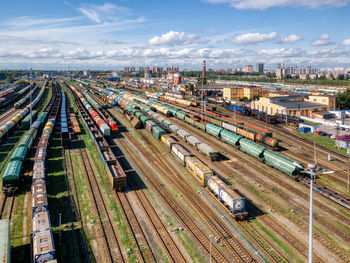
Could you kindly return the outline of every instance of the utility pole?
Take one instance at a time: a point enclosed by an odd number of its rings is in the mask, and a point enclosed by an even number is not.
[[[313,178],[315,173],[316,165],[317,164],[309,164],[308,167],[309,168],[308,171],[310,175],[310,206],[309,225],[309,261],[307,262],[312,263],[313,261],[313,235],[312,237],[313,229]]]
[[[268,107],[266,107],[266,115],[265,120],[266,118],[265,125],[265,130],[267,130],[267,126],[268,112]]]
[[[32,124],[32,67],[30,70],[30,127]]]

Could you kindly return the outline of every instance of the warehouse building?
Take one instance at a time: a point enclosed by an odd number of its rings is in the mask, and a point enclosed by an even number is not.
[[[343,135],[336,138],[336,146],[342,148],[350,148],[350,135]]]
[[[305,100],[309,102],[316,103],[324,105],[327,105],[329,111],[337,109],[336,108],[336,96],[332,95],[309,95]]]
[[[237,101],[244,98],[245,97],[250,100],[255,97],[257,96],[268,97],[269,91],[266,89],[260,87],[250,86],[237,86],[233,87],[227,87],[223,88],[223,99],[227,101]]]
[[[262,97],[258,100],[252,101],[251,106],[252,108],[263,112],[267,112],[270,115],[282,114],[286,114],[290,116],[299,116],[299,110],[301,116],[312,117],[314,112],[328,112],[328,106],[326,105],[305,101],[303,96],[299,95],[291,95],[293,96],[276,97],[270,98]]]

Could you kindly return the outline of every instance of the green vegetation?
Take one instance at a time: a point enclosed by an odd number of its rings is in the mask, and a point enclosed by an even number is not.
[[[183,245],[188,254],[193,262],[207,262],[203,255],[199,252],[197,248],[193,243],[192,241],[185,233],[177,231],[178,232],[175,232],[177,236]]]
[[[346,110],[350,109],[350,88],[348,88],[344,93],[337,95],[336,100],[336,105],[342,110]]]
[[[299,131],[292,131],[298,134],[298,136],[305,138],[311,141],[314,141],[316,144],[324,146],[329,149],[343,154],[346,155],[346,149],[340,148],[338,148],[335,144],[335,140],[331,138],[329,138],[325,136],[321,136],[316,134],[310,133],[302,133]]]

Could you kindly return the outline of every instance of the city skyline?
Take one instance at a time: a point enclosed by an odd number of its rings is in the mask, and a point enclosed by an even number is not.
[[[348,14],[350,10],[350,0],[330,1],[311,0],[306,3],[299,1],[278,1],[262,0],[257,3],[251,0],[227,0],[179,1],[175,3],[132,1],[89,2],[73,1],[52,1],[44,6],[39,0],[29,2],[23,1],[4,2],[0,13],[0,68],[65,69],[69,68],[90,69],[122,69],[126,66],[175,65],[183,69],[201,69],[203,60],[207,61],[208,68],[228,68],[243,67],[263,62],[266,69],[275,69],[277,63],[301,66],[311,65],[318,68],[350,67],[350,32],[345,29],[350,21]]]

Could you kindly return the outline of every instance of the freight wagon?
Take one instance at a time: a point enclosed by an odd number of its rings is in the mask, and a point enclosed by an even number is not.
[[[212,183],[210,188],[208,182],[213,178],[214,178],[212,170],[209,168],[190,152],[176,141],[173,137],[167,134],[161,134],[160,139],[162,144],[182,165],[184,165],[191,175],[204,186],[208,185],[209,189],[214,188]],[[232,213],[233,217],[243,219],[247,214],[245,211],[245,199],[223,182],[218,191],[217,198],[224,203]],[[190,135],[185,137],[186,131],[179,129],[174,129],[178,134],[182,134],[190,144],[195,145],[204,152],[207,152],[207,156],[216,153],[209,145],[201,142],[197,137]],[[148,120],[146,124],[147,129],[150,131],[157,126],[152,120]],[[158,139],[159,139],[153,132],[151,133]],[[170,127],[178,127],[174,125],[170,125]],[[142,118],[143,114],[138,117]],[[158,116],[154,117],[159,120]]]

